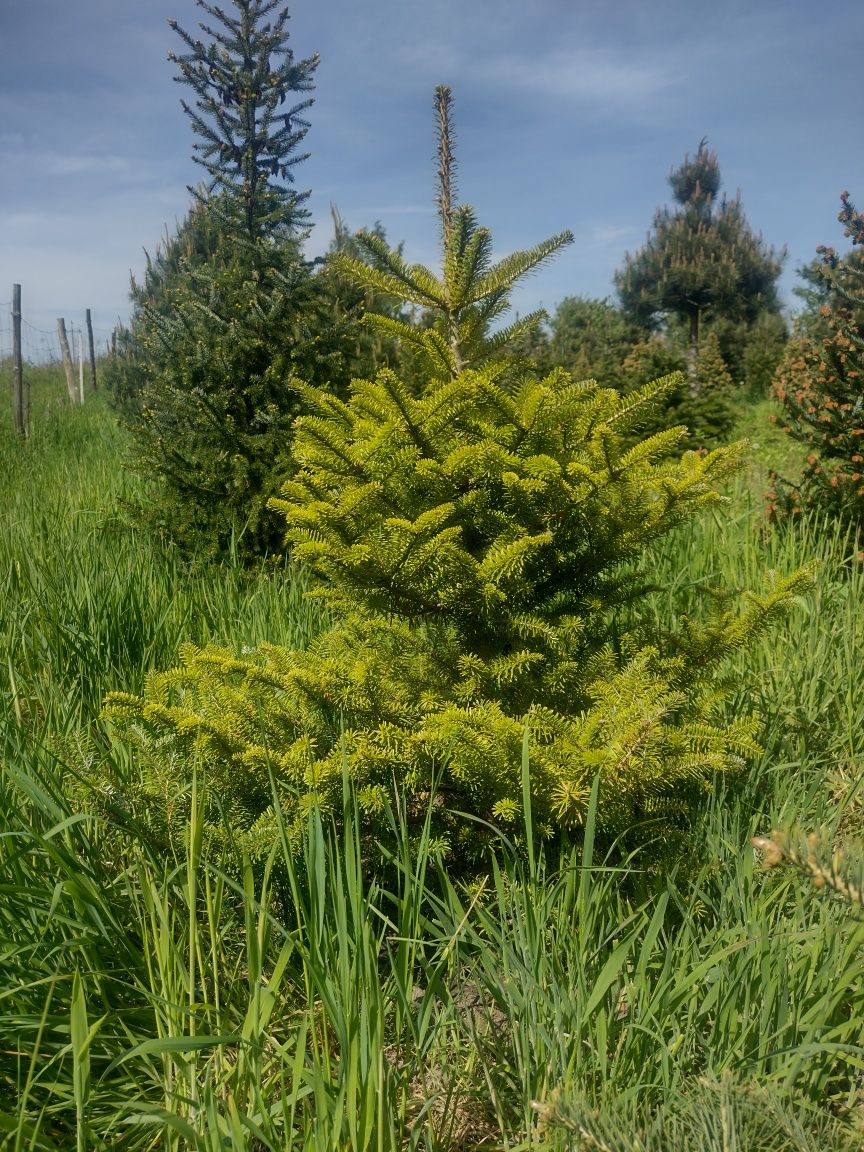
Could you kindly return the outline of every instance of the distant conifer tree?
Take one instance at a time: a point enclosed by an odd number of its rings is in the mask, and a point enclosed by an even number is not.
[[[615,281],[625,314],[652,328],[669,316],[683,319],[688,325],[690,350],[687,362],[692,385],[696,378],[696,356],[704,317],[754,321],[763,311],[778,311],[777,285],[783,258],[754,233],[745,218],[740,199],[718,198],[721,185],[718,157],[702,140],[695,156],[686,156],[684,161],[668,178],[677,207],[658,209],[646,244],[635,254],[628,253]]]
[[[640,331],[611,300],[576,296],[563,299],[558,305],[550,320],[550,366],[562,366],[577,379],[593,379],[605,387],[620,387],[622,364],[641,335]],[[643,383],[666,372],[644,378]]]

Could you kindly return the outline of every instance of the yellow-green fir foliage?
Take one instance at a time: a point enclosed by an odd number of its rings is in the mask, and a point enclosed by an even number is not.
[[[621,441],[644,407],[656,402],[670,383],[661,381],[628,400],[557,373],[508,396],[495,386],[496,368],[467,372],[413,400],[389,371],[356,386],[349,402],[310,394],[322,414],[299,421],[294,445],[301,468],[281,503],[297,555],[324,577],[323,592],[343,616],[307,653],[267,647],[244,659],[220,650],[186,649],[181,668],[151,677],[143,700],[113,696],[109,709],[153,746],[166,738],[202,753],[225,794],[239,797],[239,826],[251,829],[252,845],[270,843],[270,767],[293,816],[301,819],[311,796],[338,810],[342,784],[341,729],[363,809],[374,818],[394,780],[419,804],[437,778],[445,805],[498,823],[517,819],[521,805],[520,761],[524,726],[528,724],[535,805],[542,826],[579,824],[595,773],[603,777],[603,821],[610,831],[661,808],[686,784],[703,781],[755,752],[755,720],[725,721],[719,671],[725,658],[783,611],[804,580],[776,581],[763,597],[749,596],[741,614],[728,611],[703,625],[688,620],[660,634],[638,614],[642,583],[635,563],[649,543],[719,499],[715,484],[737,464],[738,448],[672,459],[667,448],[678,432],[664,432],[625,452]],[[437,830],[454,847],[475,833],[443,817]]]
[[[285,515],[294,556],[314,572],[338,622],[305,653],[265,646],[243,659],[218,649],[186,649],[180,668],[150,678],[144,697],[113,696],[107,709],[146,749],[198,751],[226,793],[239,792],[249,807],[243,822],[252,845],[266,846],[275,821],[268,810],[271,771],[290,820],[299,821],[311,798],[339,810],[344,755],[371,825],[396,781],[411,816],[422,814],[433,787],[437,788],[436,831],[457,858],[467,859],[478,841],[476,826],[448,814],[460,810],[502,826],[517,820],[522,806],[522,738],[528,733],[532,796],[538,825],[544,832],[581,823],[594,777],[601,775],[600,819],[610,832],[672,805],[683,789],[737,765],[756,750],[756,719],[726,719],[721,669],[725,659],[783,612],[806,578],[772,579],[762,596],[747,595],[738,612],[724,606],[704,623],[681,619],[658,629],[640,565],[650,544],[721,500],[717,486],[739,464],[741,446],[676,456],[680,427],[638,441],[636,432],[681,381],[673,375],[625,397],[557,370],[544,379],[520,378],[487,328],[516,276],[546,257],[561,240],[489,267],[489,245],[474,242],[474,215],[442,209],[445,273],[435,287],[427,270],[405,267],[403,276],[440,301],[438,327],[426,328],[428,383],[419,395],[390,370],[354,384],[347,400],[302,388],[308,412],[294,426],[295,475],[275,505]]]

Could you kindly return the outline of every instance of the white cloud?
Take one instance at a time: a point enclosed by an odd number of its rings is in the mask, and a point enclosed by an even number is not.
[[[24,163],[28,174],[38,173],[50,176],[93,175],[97,176],[122,174],[132,171],[132,164],[129,158],[118,155],[104,155],[81,153],[66,153],[42,151],[36,152],[5,146],[8,141],[0,138],[0,162],[6,163],[14,158],[16,164]]]
[[[31,158],[31,163],[49,175],[62,176],[84,174],[115,174],[129,172],[132,166],[128,158],[115,155],[41,154]]]
[[[603,251],[609,249],[619,249],[626,239],[635,235],[638,230],[632,226],[605,225],[595,224],[584,234],[578,238],[581,252],[590,252]]]
[[[626,55],[614,53],[606,49],[560,48],[532,57],[504,54],[487,61],[479,60],[476,65],[480,75],[493,83],[515,86],[558,99],[572,99],[582,103],[620,106],[640,103],[681,83],[685,78],[683,72],[671,65],[658,60],[645,60],[635,54]]]

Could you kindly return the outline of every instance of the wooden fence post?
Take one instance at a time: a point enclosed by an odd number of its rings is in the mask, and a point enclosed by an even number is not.
[[[68,341],[64,317],[57,319],[57,328],[62,354],[69,398],[71,405],[76,404],[76,390],[74,376],[74,367]]]
[[[93,329],[91,315],[91,311],[88,307],[86,310],[86,322],[88,337],[90,365],[90,374],[92,387],[95,392],[98,388],[97,382],[95,353]]]
[[[78,358],[79,376],[79,399],[82,406],[84,402],[84,377],[83,334],[79,329],[77,332]]]
[[[12,316],[13,340],[13,412],[16,431],[24,437],[27,433],[28,414],[25,409],[24,392],[21,325],[22,321],[21,308],[21,288],[20,284],[13,284]]]

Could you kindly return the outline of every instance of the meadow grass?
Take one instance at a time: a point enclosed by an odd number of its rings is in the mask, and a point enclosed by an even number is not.
[[[33,383],[34,415],[31,439],[20,445],[0,411],[0,485],[5,513],[0,521],[0,638],[6,658],[2,678],[10,706],[53,714],[52,725],[76,725],[97,715],[106,691],[116,688],[140,690],[146,672],[172,664],[183,641],[221,643],[239,650],[266,638],[290,646],[305,644],[320,622],[315,607],[304,600],[304,579],[281,563],[251,575],[238,564],[192,568],[170,549],[138,531],[124,509],[140,493],[140,481],[128,467],[129,443],[100,396],[69,410],[52,376]]]
[[[734,658],[732,707],[756,707],[764,717],[763,758],[704,796],[677,856],[655,851],[665,829],[647,826],[626,845],[599,845],[591,816],[579,840],[524,854],[503,840],[486,877],[466,886],[451,880],[426,835],[409,837],[394,794],[388,866],[371,869],[347,785],[341,829],[324,825],[314,809],[299,847],[282,835],[268,863],[230,867],[202,826],[209,784],[189,765],[186,831],[167,856],[122,811],[100,816],[73,775],[85,745],[104,758],[125,756],[98,719],[101,697],[111,689],[139,691],[149,670],[173,665],[181,642],[306,644],[321,622],[303,598],[304,580],[287,567],[250,574],[234,565],[191,569],[162,545],[138,534],[121,510],[139,483],[124,467],[127,442],[100,399],[69,412],[48,382],[34,392],[34,433],[25,445],[0,428],[0,629],[4,660],[0,675],[0,1147],[12,1149],[453,1149],[479,1146],[663,1151],[860,1148],[864,928],[838,900],[814,894],[796,873],[761,870],[750,837],[792,824],[860,833],[860,750],[864,733],[862,574],[853,541],[817,519],[770,533],[760,508],[766,461],[778,467],[790,450],[766,425],[762,453],[730,493],[730,506],[669,539],[651,560],[658,622],[703,609],[711,587],[758,588],[766,572],[816,564],[816,588],[785,624]],[[749,409],[743,423],[754,440],[762,435],[765,406]]]

